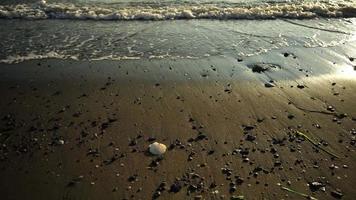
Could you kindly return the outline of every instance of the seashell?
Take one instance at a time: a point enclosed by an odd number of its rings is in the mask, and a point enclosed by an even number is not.
[[[60,139],[56,141],[57,143],[57,145],[64,145],[65,143],[65,141],[61,139]]]
[[[156,142],[155,142],[149,145],[149,152],[154,155],[161,155],[165,153],[167,148],[166,145]]]

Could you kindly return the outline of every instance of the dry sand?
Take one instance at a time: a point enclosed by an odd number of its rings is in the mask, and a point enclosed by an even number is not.
[[[0,105],[1,120],[0,177],[0,192],[3,199],[225,199],[238,199],[241,194],[246,199],[304,199],[301,195],[282,189],[283,186],[319,199],[335,199],[339,194],[341,199],[356,199],[356,167],[355,140],[356,130],[356,76],[353,67],[356,63],[346,56],[338,58],[336,66],[323,51],[311,55],[305,54],[302,60],[295,50],[296,58],[286,52],[274,52],[281,62],[285,59],[299,60],[302,64],[286,69],[285,65],[259,73],[251,70],[257,60],[239,60],[224,58],[209,58],[200,60],[158,61],[80,62],[51,60],[31,61],[18,64],[1,66],[0,83],[1,98]],[[169,150],[161,157],[151,156],[147,151],[148,145],[155,141],[166,144]],[[302,63],[307,59],[310,64],[317,55],[327,57],[318,70]],[[317,148],[311,141],[297,134],[297,129],[319,144]],[[264,87],[270,79],[274,80],[273,87]]]

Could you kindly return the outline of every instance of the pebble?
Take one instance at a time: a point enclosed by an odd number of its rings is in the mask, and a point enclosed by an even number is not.
[[[249,67],[252,69],[252,72],[260,73],[263,72],[268,71],[272,69],[280,69],[280,66],[275,64],[265,63],[257,63]]]
[[[177,193],[182,189],[182,185],[178,182],[173,183],[170,187],[170,192]]]
[[[267,88],[271,88],[276,86],[275,85],[271,83],[268,82],[263,85]]]
[[[292,114],[288,114],[287,118],[288,116],[288,119],[293,119],[295,116]]]
[[[304,85],[297,85],[297,88],[302,89],[306,88],[305,87]]]

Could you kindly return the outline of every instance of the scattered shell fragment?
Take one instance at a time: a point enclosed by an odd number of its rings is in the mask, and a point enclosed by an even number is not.
[[[161,155],[165,153],[167,148],[166,145],[156,142],[155,142],[149,145],[149,152],[152,154],[157,155]]]

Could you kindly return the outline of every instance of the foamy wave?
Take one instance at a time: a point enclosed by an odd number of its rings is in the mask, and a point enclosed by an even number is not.
[[[221,5],[209,4],[183,5],[157,6],[133,6],[113,8],[111,7],[94,5],[88,6],[82,6],[71,4],[48,4],[43,1],[41,3],[33,4],[24,4],[0,6],[0,18],[11,19],[15,18],[22,19],[77,19],[108,20],[162,20],[185,19],[263,19],[286,18],[294,18],[299,19],[304,18],[327,17],[356,17],[356,3],[323,3],[319,2],[295,4],[284,3],[276,4],[267,4],[252,6],[240,6],[232,4]]]
[[[29,53],[28,55],[24,55],[8,56],[8,57],[4,59],[0,59],[0,63],[9,64],[15,64],[27,61],[33,60],[52,59],[69,60],[84,61],[82,60],[91,61],[96,61],[109,60],[113,61],[128,60],[134,60],[147,59],[151,60],[170,59],[197,59],[200,57],[186,56],[171,56],[166,54],[164,55],[152,55],[148,57],[128,56],[106,55],[107,56],[95,57],[87,58],[83,59],[78,56],[70,55],[66,55],[55,52],[52,52],[54,51],[42,54]]]
[[[78,57],[77,57],[73,55],[65,55],[59,54],[56,52],[47,52],[49,53],[41,54],[29,53],[28,55],[24,55],[8,56],[7,58],[3,59],[0,60],[0,63],[11,64],[21,63],[22,62],[32,60],[51,59],[64,59],[79,60]]]

